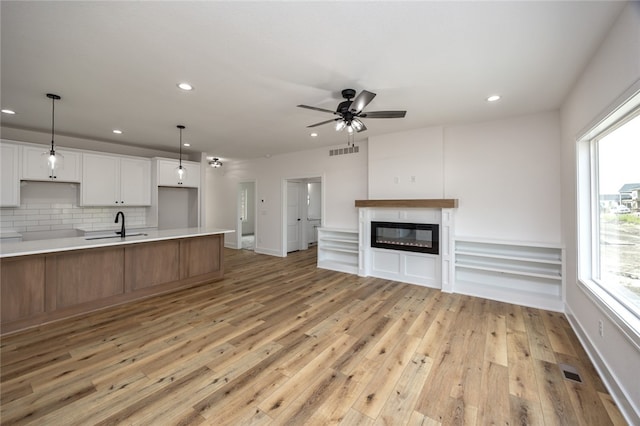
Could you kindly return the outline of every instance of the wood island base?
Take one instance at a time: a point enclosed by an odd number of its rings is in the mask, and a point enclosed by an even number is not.
[[[0,331],[3,335],[69,317],[83,314],[107,307],[216,280],[222,279],[224,274],[223,250],[224,234],[210,235],[105,247],[12,257],[0,259],[0,314],[1,324]]]

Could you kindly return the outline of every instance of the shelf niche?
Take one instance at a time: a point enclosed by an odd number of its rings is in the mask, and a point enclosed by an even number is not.
[[[455,292],[459,293],[548,310],[563,311],[563,248],[558,246],[530,243],[516,243],[458,238],[455,243]]]

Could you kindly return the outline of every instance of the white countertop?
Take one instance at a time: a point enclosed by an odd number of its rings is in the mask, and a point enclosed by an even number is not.
[[[0,258],[14,257],[18,256],[58,252],[82,249],[104,247],[174,239],[229,233],[236,232],[233,230],[197,227],[199,228],[191,228],[144,231],[146,235],[132,236],[128,236],[124,239],[120,238],[91,239],[87,240],[88,237],[77,237],[26,241],[4,242],[0,243]],[[105,236],[114,234],[105,233]],[[131,233],[138,232],[132,230]]]

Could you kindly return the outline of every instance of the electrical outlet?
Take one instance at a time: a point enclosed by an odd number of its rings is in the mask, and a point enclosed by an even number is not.
[[[598,331],[600,336],[603,337],[603,322],[604,321],[600,320],[598,322]]]

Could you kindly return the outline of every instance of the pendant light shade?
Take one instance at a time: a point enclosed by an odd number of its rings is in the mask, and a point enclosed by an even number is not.
[[[182,131],[186,127],[183,125],[176,125],[179,130],[179,148],[180,152],[179,161],[179,166],[176,168],[175,173],[179,184],[183,183],[187,176],[187,171],[182,165],[182,145],[183,147],[182,138]]]
[[[49,150],[45,151],[42,155],[44,159],[46,167],[50,174],[50,178],[55,178],[55,171],[63,168],[63,157],[60,153],[55,151],[55,144],[54,140],[55,132],[55,101],[62,98],[58,95],[49,93],[45,96],[52,100],[52,108],[51,131],[51,146]]]

